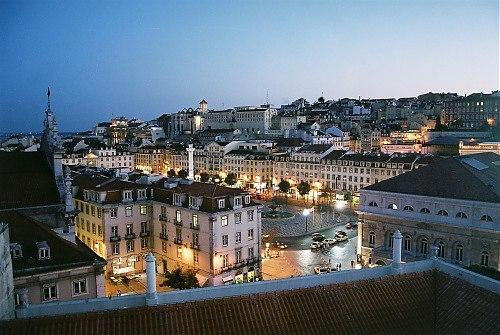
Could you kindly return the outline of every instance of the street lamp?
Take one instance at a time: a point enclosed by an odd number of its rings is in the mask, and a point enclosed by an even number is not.
[[[308,228],[307,224],[308,224],[307,218],[310,214],[310,210],[306,208],[305,208],[302,213],[302,214],[305,218],[305,230],[307,234]]]

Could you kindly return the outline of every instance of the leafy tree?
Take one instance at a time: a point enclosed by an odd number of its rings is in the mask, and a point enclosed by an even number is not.
[[[164,285],[181,290],[185,289],[196,288],[200,287],[200,286],[196,277],[196,271],[189,269],[184,271],[180,268],[177,268],[170,272],[167,271],[165,276],[166,278]]]
[[[321,103],[325,102],[325,98],[322,96],[321,95],[318,99],[318,102]]]
[[[204,182],[205,183],[209,181],[210,177],[208,174],[209,173],[204,172],[200,174],[200,178],[201,182]]]
[[[188,172],[186,170],[182,169],[183,170],[180,170],[177,174],[179,178],[186,179],[188,175]]]
[[[333,193],[333,190],[328,186],[327,186],[320,191],[322,192],[320,196],[321,197],[326,199],[329,204],[331,201],[331,197]]]
[[[434,129],[438,131],[443,131],[448,130],[448,127],[447,126],[442,124],[441,122],[441,118],[438,116],[436,120],[436,124]]]
[[[283,179],[282,179],[278,185],[279,191],[285,194],[287,194],[289,191],[291,186],[289,182]]]
[[[231,186],[235,184],[236,184],[237,180],[236,175],[233,173],[229,173],[224,180],[226,184]]]
[[[306,181],[301,181],[297,187],[298,190],[300,195],[304,196],[310,192],[311,188],[308,182]]]
[[[175,178],[177,174],[176,173],[174,169],[170,169],[167,173],[167,176],[171,178]]]

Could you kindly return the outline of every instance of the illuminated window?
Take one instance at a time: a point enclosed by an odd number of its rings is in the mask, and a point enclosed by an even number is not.
[[[221,217],[221,226],[227,226],[228,224],[228,217],[225,215]]]
[[[147,213],[147,206],[145,205],[141,205],[140,208],[140,214],[142,215],[146,215]]]

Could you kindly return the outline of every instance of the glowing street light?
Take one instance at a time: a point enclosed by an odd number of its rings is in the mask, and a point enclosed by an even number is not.
[[[305,218],[305,230],[307,234],[308,228],[308,224],[307,226],[308,222],[307,219],[310,214],[310,210],[306,208],[305,208],[302,213],[302,214]]]

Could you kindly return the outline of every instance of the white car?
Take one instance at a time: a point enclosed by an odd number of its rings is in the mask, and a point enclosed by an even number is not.
[[[323,242],[324,244],[328,246],[333,245],[338,242],[337,241],[335,238],[326,238]]]
[[[321,248],[323,245],[323,243],[319,242],[312,242],[310,247],[311,247],[312,250],[316,250]]]
[[[315,274],[323,274],[328,273],[332,270],[328,267],[324,267],[326,266],[322,267],[317,266],[313,268],[315,269],[314,270]]]

